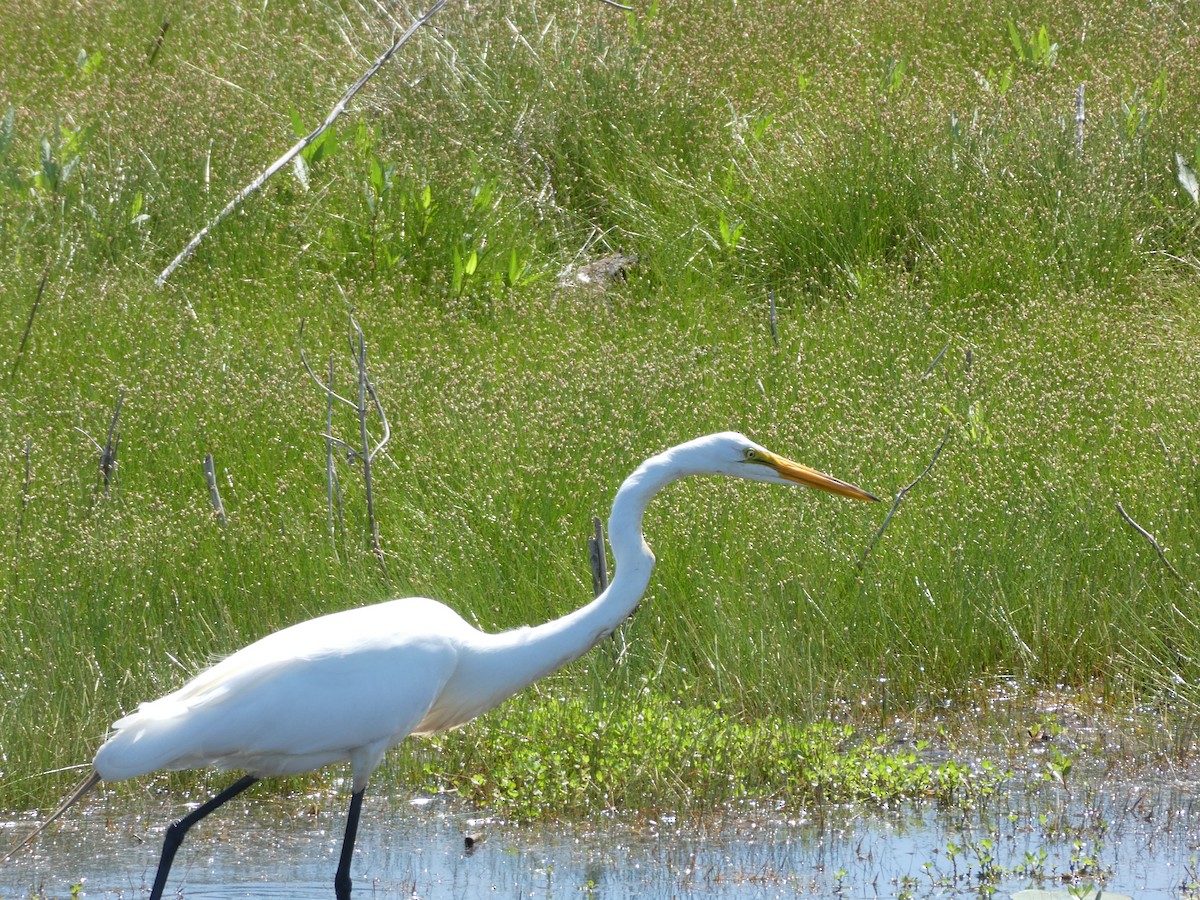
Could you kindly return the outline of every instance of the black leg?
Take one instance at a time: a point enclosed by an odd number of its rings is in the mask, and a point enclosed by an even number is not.
[[[334,883],[336,900],[349,900],[351,893],[352,882],[350,876],[350,868],[365,789],[352,794],[341,855]]]
[[[190,813],[168,827],[154,883],[148,900],[161,900],[161,898],[173,859],[188,830],[196,823],[223,804],[247,789],[260,779],[252,776],[245,776]]]

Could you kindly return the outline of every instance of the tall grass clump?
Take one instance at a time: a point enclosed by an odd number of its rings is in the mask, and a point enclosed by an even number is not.
[[[6,75],[0,95],[0,542],[8,564],[0,590],[0,806],[44,804],[74,773],[40,774],[85,761],[115,717],[246,642],[308,616],[407,593],[439,597],[487,630],[544,620],[580,605],[591,592],[584,540],[621,481],[644,456],[701,433],[732,427],[889,499],[937,459],[879,535],[886,512],[795,492],[699,479],[673,486],[647,512],[646,531],[660,561],[646,603],[615,640],[430,755],[403,756],[387,774],[504,805],[522,774],[502,759],[568,760],[554,717],[621,742],[608,759],[631,775],[548,800],[535,814],[634,801],[687,805],[663,769],[631,761],[667,752],[653,739],[715,721],[746,739],[736,752],[697,742],[699,804],[804,791],[802,764],[782,781],[715,771],[716,759],[780,760],[828,721],[880,730],[1000,680],[1088,691],[1183,719],[1195,714],[1200,677],[1198,493],[1200,211],[1185,174],[1200,167],[1200,35],[1155,6],[1070,4],[979,10],[941,4],[650,4],[626,17],[607,8],[491,2],[446,10],[361,95],[323,141],[219,227],[160,291],[152,280],[190,236],[330,105],[392,33],[373,11],[291,0],[256,8],[214,2],[164,23],[161,7],[135,1],[117,18],[91,7],[64,17],[37,3],[14,9],[0,37]],[[298,335],[317,372],[347,386],[355,376],[345,348],[348,312],[361,324],[393,438],[372,471],[384,567],[375,561],[359,469],[334,454],[342,506],[328,505],[326,397],[300,365]],[[563,275],[620,251],[625,279],[582,290]],[[98,461],[120,396],[115,466],[106,485]],[[214,516],[201,464],[211,454],[226,515]],[[872,738],[834,742],[850,759]]]

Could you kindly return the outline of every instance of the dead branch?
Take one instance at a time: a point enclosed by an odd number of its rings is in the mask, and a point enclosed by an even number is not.
[[[385,576],[387,572],[379,534],[379,527],[375,512],[373,466],[375,460],[390,440],[390,425],[369,370],[367,347],[364,334],[351,310],[349,317],[349,329],[348,338],[351,354],[356,366],[358,396],[356,401],[340,396],[334,389],[334,361],[331,355],[329,383],[322,381],[313,370],[307,359],[302,342],[305,322],[301,321],[298,334],[299,354],[305,370],[326,396],[327,404],[326,418],[327,428],[321,435],[326,440],[327,488],[330,506],[330,529],[333,537],[333,506],[336,494],[339,522],[341,514],[341,494],[333,468],[333,447],[341,448],[350,460],[355,460],[362,465],[369,532],[373,551]],[[352,445],[332,434],[334,401],[344,403],[355,411],[359,425],[358,445]],[[372,409],[379,416],[383,434],[373,444],[368,426],[368,419]]]
[[[23,358],[34,320],[47,283],[51,264],[47,263],[40,280],[19,346],[10,371],[10,381],[14,381],[20,364]]]
[[[24,448],[24,476],[22,490],[21,506],[19,511],[17,523],[18,542],[23,534],[26,510],[32,499],[32,436],[27,436]],[[14,566],[14,576],[17,571]]]
[[[153,65],[161,49],[165,37],[170,25],[170,20],[164,19],[156,38],[153,42],[149,51],[146,61],[148,67]]]
[[[769,303],[769,318],[768,320],[770,333],[775,347],[779,349],[780,343],[778,330],[777,309],[774,290],[770,289],[768,297]]]
[[[370,439],[367,422],[367,401],[368,395],[382,417],[382,411],[367,369],[367,354],[365,338],[361,329],[351,313],[350,320],[352,329],[351,340],[351,349],[357,365],[359,394],[358,411],[362,452],[361,457],[369,531],[374,552],[386,576],[385,560],[380,542],[379,529],[374,507],[372,465],[375,455],[386,443],[390,436],[386,418],[383,416],[384,435],[373,451],[370,447]]]
[[[886,530],[906,495],[923,479],[928,475],[951,437],[953,425],[947,427],[946,431],[942,439],[924,470],[912,481],[904,487],[897,493],[892,505],[883,522],[864,551],[858,563],[858,569],[862,569],[874,547]]]
[[[383,430],[383,434],[373,448],[368,449],[369,445],[364,436],[363,454],[366,461],[371,462],[390,440],[390,425],[377,394],[373,380],[367,368],[365,337],[351,311],[350,322],[353,332],[350,338],[352,354],[355,359],[360,375],[358,408],[361,422],[365,422],[367,412],[365,400],[369,398],[376,413],[380,418]]]
[[[332,390],[332,379],[328,386],[317,376],[307,360],[302,343],[306,322],[303,318],[299,323],[298,336],[298,343],[300,359],[305,369],[314,382],[327,394],[330,401],[337,400],[356,410],[358,405],[353,401],[339,395]],[[329,439],[337,441],[336,437]],[[349,449],[349,445],[344,445]]]
[[[391,44],[346,91],[335,104],[322,123],[310,133],[296,142],[293,146],[248,184],[207,224],[199,231],[156,278],[155,286],[161,288],[180,265],[192,256],[207,234],[236,209],[250,196],[260,190],[267,180],[284,167],[316,140],[343,114],[350,101],[381,68],[391,59],[400,48],[444,6],[447,0],[435,0],[432,6],[419,16],[407,30],[393,40]]]
[[[1125,521],[1133,528],[1150,544],[1169,573],[1182,584],[1190,588],[1192,587],[1183,576],[1179,573],[1168,559],[1162,546],[1153,535],[1134,520],[1124,508],[1121,502],[1116,500],[1116,509]]]
[[[116,465],[116,460],[120,437],[117,429],[119,417],[123,403],[125,392],[123,388],[119,393],[105,444],[101,452],[99,463],[99,469],[103,485],[104,492],[107,494]]]
[[[922,381],[928,378],[942,361],[951,345],[952,340],[948,340],[947,342],[928,367],[922,376]]]
[[[334,451],[335,441],[331,436],[333,426],[335,369],[335,355],[331,352],[329,362],[329,376],[327,396],[327,414],[326,445],[328,521],[331,541],[337,559],[337,537],[340,531],[344,535],[343,516],[340,485],[336,471]]]
[[[594,532],[588,539],[589,558],[592,574],[594,595],[599,596],[608,586],[609,581],[608,577],[603,524],[601,518],[596,515],[593,519]]]
[[[1080,83],[1076,92],[1076,112],[1075,116],[1076,132],[1076,151],[1081,156],[1083,155],[1084,147],[1086,123],[1085,104],[1085,83]]]
[[[220,495],[216,476],[214,458],[209,452],[205,457],[203,464],[203,468],[211,502],[218,522],[223,526],[226,522],[226,515]]]

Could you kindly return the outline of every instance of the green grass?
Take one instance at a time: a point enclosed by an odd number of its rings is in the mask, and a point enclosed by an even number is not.
[[[1126,3],[965,12],[952,4],[887,4],[835,11],[818,4],[655,4],[628,18],[600,5],[453,4],[362,94],[302,183],[285,172],[221,226],[161,292],[152,279],[206,220],[325,110],[387,40],[389,28],[360,11],[295,0],[253,8],[216,3],[180,15],[141,1],[111,9],[7,4],[0,137],[1,544],[9,567],[0,586],[0,808],[46,803],[73,775],[37,775],[87,758],[120,712],[175,685],[207,659],[303,617],[405,593],[435,595],[490,630],[542,620],[579,605],[590,593],[584,537],[624,476],[646,455],[697,434],[736,426],[775,449],[890,497],[924,470],[947,428],[951,440],[859,568],[886,511],[795,491],[705,480],[676,485],[649,510],[646,530],[661,562],[620,656],[602,649],[474,729],[445,740],[439,771],[496,771],[526,730],[551,760],[571,735],[535,727],[556,715],[635,721],[647,702],[685,727],[714,706],[748,729],[822,721],[870,701],[872,727],[996,676],[1097,690],[1119,704],[1150,701],[1187,716],[1200,700],[1200,480],[1200,211],[1176,180],[1175,153],[1200,166],[1200,49],[1193,14]],[[386,578],[366,542],[361,481],[344,466],[346,535],[330,540],[325,499],[324,400],[300,367],[297,332],[318,368],[334,353],[342,386],[351,378],[345,335],[349,306],[362,324],[394,438],[374,474]],[[618,249],[641,258],[628,280],[602,296],[557,288],[562,269]],[[106,494],[97,483],[98,450],[123,389],[117,478]],[[665,779],[606,786],[603,797],[678,804]],[[230,520],[214,521],[200,467],[213,454]],[[1117,500],[1162,543],[1180,581],[1116,512]],[[1086,82],[1085,144],[1075,147],[1075,89]],[[548,802],[545,811],[580,809],[577,795]],[[387,769],[429,784],[423,765]],[[719,802],[729,783],[712,777],[706,802]],[[147,59],[166,15],[172,20],[152,65]],[[778,343],[769,330],[770,293],[778,303]],[[654,754],[652,728],[629,744]],[[788,791],[778,780],[736,790]]]

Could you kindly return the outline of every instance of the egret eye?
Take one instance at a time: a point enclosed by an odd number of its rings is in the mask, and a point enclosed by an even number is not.
[[[746,448],[743,453],[745,461],[750,462],[760,462],[760,454],[753,448]]]

